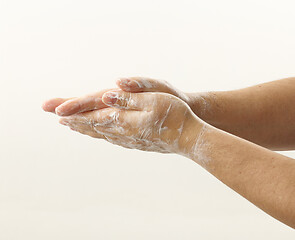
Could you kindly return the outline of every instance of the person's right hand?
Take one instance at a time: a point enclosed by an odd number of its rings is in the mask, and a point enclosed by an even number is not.
[[[114,91],[103,93],[102,100],[109,107],[107,108],[80,113],[62,117],[59,122],[82,134],[88,135],[95,138],[104,139],[114,144],[128,148],[164,153],[175,153],[183,155],[190,158],[201,147],[200,140],[205,130],[207,131],[209,125],[202,121],[193,113],[188,105],[180,99],[170,94],[164,93],[131,93],[120,90]]]
[[[63,116],[68,116],[76,113],[80,113],[93,110],[100,109],[106,107],[101,100],[101,96],[102,96],[104,92],[111,90],[112,89],[106,89],[93,94],[75,98],[64,99],[62,98],[58,98],[47,101],[43,104],[43,108],[45,111],[54,112],[58,115]],[[185,102],[191,107],[191,101],[189,95],[177,89],[170,84],[166,81],[143,77],[129,77],[127,78],[119,78],[116,83],[120,89],[126,92],[138,93],[141,92],[156,92],[167,93],[175,96],[179,98]]]
[[[164,80],[159,80],[150,78],[142,77],[130,77],[128,78],[122,78],[118,79],[116,83],[120,89],[121,88],[123,91],[130,92],[158,92],[167,93],[175,96],[179,98],[188,104],[189,104],[189,96],[183,92],[179,90],[173,86],[168,82]]]

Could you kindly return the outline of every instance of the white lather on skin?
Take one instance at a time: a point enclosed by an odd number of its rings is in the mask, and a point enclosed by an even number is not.
[[[154,86],[149,79],[142,77],[139,79],[140,81],[133,79],[134,82],[136,82],[139,88],[145,88],[149,89],[154,87]]]
[[[191,159],[193,159],[199,163],[202,166],[206,168],[207,164],[208,164],[210,159],[206,154],[206,153],[210,147],[210,143],[205,139],[204,135],[210,131],[211,131],[211,128],[207,127],[209,126],[208,124],[204,124],[201,129],[197,136],[191,149],[188,153],[184,154],[186,156]]]
[[[134,110],[129,111],[136,111],[136,115],[143,115],[142,117],[136,116],[139,118],[128,121],[127,114],[124,120],[125,122],[127,119],[127,123],[120,121],[120,114],[124,114],[119,111],[115,111],[107,116],[102,122],[98,122],[94,124],[93,129],[97,132],[104,135],[109,141],[110,139],[112,143],[134,149],[138,149],[148,151],[154,151],[163,153],[167,153],[171,152],[167,150],[168,144],[164,142],[161,138],[161,132],[166,130],[169,128],[162,126],[166,118],[168,113],[159,121],[151,121],[152,117],[152,113],[145,111],[142,112]],[[131,133],[130,129],[133,130],[137,129]]]
[[[183,133],[186,118],[189,114],[193,114],[186,103],[178,98],[166,93],[158,93],[154,92],[144,93],[142,101],[146,101],[147,105],[139,110],[130,110],[129,106],[137,106],[135,101],[130,93],[123,97],[117,91],[117,103],[108,108],[93,111],[93,120],[84,116],[76,116],[75,120],[88,126],[90,131],[104,136],[106,140],[114,144],[128,148],[164,153],[177,153],[193,159],[203,164],[209,161],[204,152],[204,147],[207,143],[204,139],[204,134],[207,129],[205,124],[193,143],[186,142],[192,147],[185,152],[179,147],[179,140]],[[123,106],[117,104],[124,103],[126,98],[128,103]],[[75,125],[73,123],[68,125]],[[136,101],[139,101],[139,97]]]

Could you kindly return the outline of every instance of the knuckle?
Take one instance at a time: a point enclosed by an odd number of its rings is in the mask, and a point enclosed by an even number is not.
[[[114,122],[114,123],[118,122],[119,114],[118,110],[114,109],[114,111],[107,116],[109,122]]]
[[[124,98],[122,100],[122,106],[123,108],[127,108],[128,107],[129,97],[128,96],[124,96]]]
[[[131,93],[127,92],[128,93],[124,93],[124,95],[122,99],[122,104],[120,105],[124,108],[130,108],[128,107],[132,106],[132,97]]]

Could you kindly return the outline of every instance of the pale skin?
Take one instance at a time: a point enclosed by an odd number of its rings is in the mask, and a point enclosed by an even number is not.
[[[230,91],[201,93],[185,93],[171,86],[168,82],[155,79],[136,77],[118,79],[117,83],[118,89],[108,89],[81,97],[67,99],[57,98],[46,101],[43,105],[43,109],[61,116],[60,123],[68,126],[73,130],[96,138],[100,138],[124,147],[164,153],[174,153],[186,156],[200,165],[228,186],[270,215],[295,229],[295,160],[270,150],[295,150],[295,78],[283,79],[247,88]],[[113,98],[109,93],[114,93]]]

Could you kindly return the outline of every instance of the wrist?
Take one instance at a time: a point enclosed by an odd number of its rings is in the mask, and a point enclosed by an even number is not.
[[[207,123],[198,118],[195,114],[191,113],[187,118],[184,124],[182,132],[179,138],[179,150],[178,154],[184,155],[185,156],[189,156],[192,151],[192,149],[194,146],[199,135],[207,124]]]
[[[215,135],[215,128],[209,124],[196,117],[191,122],[187,124],[187,128],[184,133],[180,140],[180,147],[181,151],[177,154],[179,154],[186,157],[192,160],[204,168],[208,170],[210,169],[210,163],[211,153],[213,145],[212,144],[212,134]]]
[[[218,97],[216,92],[198,92],[194,93],[186,93],[188,101],[187,102],[190,107],[195,114],[204,121],[210,123],[211,125],[211,121],[214,122],[216,117],[216,107],[217,99]]]

